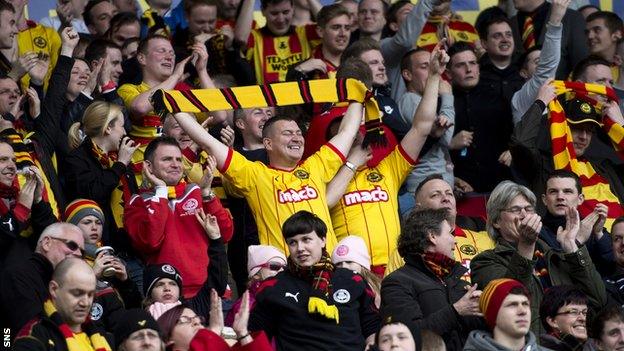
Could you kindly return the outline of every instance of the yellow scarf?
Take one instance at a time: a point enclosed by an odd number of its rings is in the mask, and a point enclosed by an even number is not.
[[[82,351],[83,349],[79,340],[77,339],[75,334],[67,324],[63,322],[54,305],[50,299],[47,299],[44,304],[44,310],[46,314],[57,326],[65,338],[66,343],[69,351]],[[87,327],[85,331],[88,335],[92,346],[95,351],[112,351],[112,349],[106,340],[90,323],[87,323],[82,326]]]
[[[365,125],[367,133],[363,145],[383,143],[385,140],[381,126],[381,113],[372,92],[368,90],[364,84],[355,79],[324,79],[293,82],[288,82],[251,86],[217,89],[196,89],[183,91],[173,90],[159,90],[152,95],[152,102],[154,109],[159,115],[164,116],[167,112],[174,113],[181,112],[196,113],[212,111],[250,108],[259,107],[298,105],[308,103],[333,103],[347,101],[353,101],[363,103],[365,108]]]

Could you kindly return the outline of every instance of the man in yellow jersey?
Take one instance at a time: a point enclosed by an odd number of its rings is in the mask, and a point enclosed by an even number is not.
[[[13,350],[35,350],[44,348],[50,350],[112,350],[109,342],[104,337],[105,333],[90,321],[90,312],[96,290],[96,278],[92,268],[80,258],[72,257],[65,259],[56,267],[49,285],[50,298],[45,301],[42,314],[24,326],[18,335],[13,346]]]
[[[458,224],[456,205],[456,200],[454,195],[452,186],[443,180],[442,176],[438,174],[434,174],[423,180],[415,192],[415,211],[426,209],[433,209],[446,208],[449,213],[449,222],[454,229],[456,242],[455,247],[455,259],[467,268],[468,271],[464,278],[469,280],[470,270],[470,260],[479,253],[494,247],[494,243],[485,231],[475,231],[464,228]],[[386,274],[386,275],[402,266],[404,262],[400,255],[396,251],[391,255]]]
[[[337,241],[331,223],[326,196],[326,187],[342,165],[357,133],[362,118],[363,106],[359,103],[351,103],[341,124],[339,132],[317,152],[303,161],[304,140],[301,129],[293,117],[281,115],[273,117],[266,121],[262,130],[263,143],[269,157],[269,165],[248,161],[243,155],[224,145],[199,126],[198,122],[187,114],[180,113],[173,115],[180,125],[196,143],[216,158],[218,169],[233,188],[245,197],[254,215],[258,229],[259,243],[265,245],[271,245],[287,253],[285,242],[280,229],[285,220],[297,211],[306,210],[314,213],[328,224],[327,249],[332,250]]]
[[[613,75],[614,81],[618,81],[621,67],[621,58],[616,58],[618,51],[618,46],[622,41],[624,33],[624,27],[622,19],[615,13],[607,11],[599,11],[588,16],[586,20],[586,28],[587,40],[590,53],[598,56],[606,60],[611,63],[610,67]]]
[[[259,29],[252,29],[252,20],[254,0],[244,0],[236,26],[235,37],[246,49],[246,56],[254,68],[256,79],[258,84],[284,81],[289,67],[310,57],[314,48],[320,42],[315,23],[299,26],[292,25],[294,11],[293,0],[261,0],[261,7],[262,13],[267,21],[265,26]],[[311,10],[315,17],[320,8],[319,7]]]
[[[367,244],[371,258],[371,270],[382,277],[388,261],[388,257],[395,249],[400,230],[398,202],[398,190],[412,169],[437,116],[436,112],[439,83],[449,58],[444,51],[440,49],[441,45],[437,45],[431,57],[429,68],[429,74],[423,94],[423,99],[419,105],[412,120],[412,125],[398,146],[378,164],[374,167],[366,166],[366,157],[354,155],[370,152],[357,146],[353,148],[349,156],[360,161],[357,166],[348,161],[338,172],[328,187],[329,202],[337,204],[331,209],[332,221],[336,235],[339,240],[349,235],[361,236]],[[334,196],[340,196],[339,201],[333,201]]]

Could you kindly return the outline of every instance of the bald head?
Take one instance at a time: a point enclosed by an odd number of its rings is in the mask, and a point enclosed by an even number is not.
[[[59,222],[48,225],[39,238],[35,252],[39,253],[46,257],[52,264],[55,267],[64,259],[68,257],[83,257],[81,252],[84,248],[84,240],[82,232],[78,226],[69,223]]]
[[[56,308],[62,320],[75,332],[82,332],[81,326],[86,320],[90,312],[96,289],[96,277],[91,267],[80,258],[70,257],[61,261],[56,267],[49,285],[49,291],[52,302]]]

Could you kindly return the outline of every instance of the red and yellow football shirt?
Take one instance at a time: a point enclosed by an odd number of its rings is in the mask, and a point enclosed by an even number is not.
[[[473,257],[486,250],[492,249],[495,247],[495,243],[490,237],[487,232],[483,231],[478,232],[460,228],[461,227],[456,226],[454,231],[456,240],[455,251],[455,260],[459,262],[469,270],[462,278],[467,281],[470,281],[470,263]],[[403,266],[405,262],[396,249],[390,256],[388,264],[385,273],[386,276],[395,270]]]
[[[317,33],[315,23],[303,26],[293,27],[284,36],[274,36],[266,26],[260,29],[253,29],[250,34],[247,45],[247,51],[246,55],[247,59],[254,67],[256,78],[258,84],[271,83],[285,81],[286,76],[289,66],[308,59],[311,55],[312,49],[320,43],[320,39]]]
[[[288,254],[287,246],[281,232],[282,225],[287,218],[302,209],[314,213],[327,224],[328,230],[326,240],[326,247],[329,253],[337,242],[332,226],[326,196],[326,185],[330,182],[346,159],[333,145],[327,143],[318,151],[309,157],[292,170],[283,170],[270,167],[260,162],[251,162],[239,153],[230,149],[226,162],[220,171],[231,187],[245,197],[251,209],[257,225],[260,244],[273,246]]]
[[[416,161],[410,158],[400,144],[375,167],[358,171],[347,187],[345,193],[340,200],[331,210],[332,221],[338,241],[349,235],[355,235],[363,238],[368,247],[372,266],[386,265],[391,252],[395,251],[398,237],[400,233],[400,222],[398,204],[398,192],[401,185],[416,163]]]

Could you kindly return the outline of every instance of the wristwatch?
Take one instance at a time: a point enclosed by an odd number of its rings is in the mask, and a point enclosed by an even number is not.
[[[343,164],[354,173],[356,173],[357,169],[357,168],[354,164],[349,161],[347,161]]]

